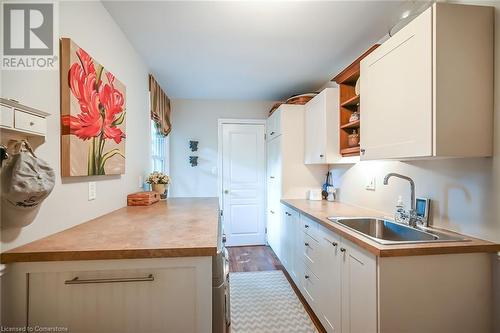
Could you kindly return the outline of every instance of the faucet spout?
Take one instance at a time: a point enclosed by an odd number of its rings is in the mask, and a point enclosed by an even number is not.
[[[415,217],[416,213],[416,209],[415,188],[415,184],[413,180],[410,177],[406,176],[396,173],[389,173],[384,177],[383,184],[388,186],[388,182],[391,177],[395,177],[403,179],[408,181],[410,185],[411,197],[411,204],[410,219],[409,224],[413,226],[416,225],[416,219]]]

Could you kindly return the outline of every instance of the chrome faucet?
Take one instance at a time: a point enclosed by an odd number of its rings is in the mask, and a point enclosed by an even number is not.
[[[407,220],[408,224],[409,225],[413,227],[417,227],[417,219],[418,221],[416,210],[415,185],[414,181],[409,177],[396,173],[388,173],[384,178],[383,184],[388,185],[389,178],[393,177],[397,177],[406,180],[410,183],[411,197],[411,207],[410,211],[406,214],[402,215],[403,220]]]

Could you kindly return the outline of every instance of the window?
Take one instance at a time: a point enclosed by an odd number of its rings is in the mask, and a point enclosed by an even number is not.
[[[151,120],[151,139],[152,147],[151,145],[152,159],[152,171],[160,171],[168,174],[169,169],[168,158],[168,152],[169,142],[168,137],[158,134],[155,123]]]

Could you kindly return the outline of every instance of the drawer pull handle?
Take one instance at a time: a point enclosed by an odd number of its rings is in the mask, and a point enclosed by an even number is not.
[[[289,216],[293,215],[287,212],[284,213],[288,216]]]
[[[321,158],[325,157],[324,156],[322,153],[320,156],[319,154],[320,158]]]
[[[275,179],[275,177],[274,176],[270,176],[270,179]]]
[[[305,279],[309,279],[311,277],[309,275],[305,275],[304,277]]]
[[[271,210],[270,211],[271,214],[275,214],[275,212]]]
[[[346,249],[345,248],[341,248],[340,251],[342,252],[346,252]]]
[[[335,247],[338,245],[338,244],[339,243],[335,242],[330,243]]]
[[[309,243],[307,242],[304,243],[305,246],[309,246]]]
[[[65,284],[69,285],[78,284],[85,284],[108,283],[112,283],[135,282],[143,282],[154,281],[154,277],[153,274],[149,274],[149,275],[145,277],[121,278],[113,278],[91,279],[79,279],[79,277],[78,276],[70,280],[65,280]]]
[[[307,225],[304,225],[305,228],[309,228],[309,225],[305,224]]]
[[[271,133],[270,131],[270,135],[274,135],[275,133],[273,130]]]
[[[29,123],[30,126],[34,126],[35,124],[35,122],[31,121]]]

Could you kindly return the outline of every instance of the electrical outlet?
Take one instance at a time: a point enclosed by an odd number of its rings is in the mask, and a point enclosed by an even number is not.
[[[376,187],[376,180],[374,176],[370,177],[367,177],[365,187],[366,190],[375,191]]]
[[[96,182],[89,182],[88,185],[88,200],[91,201],[96,199]]]

